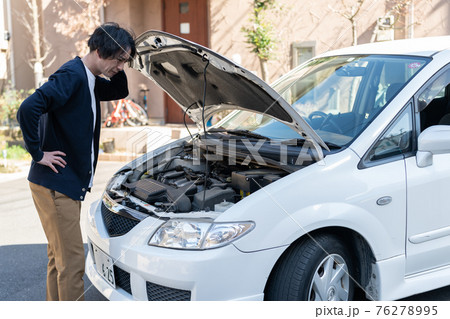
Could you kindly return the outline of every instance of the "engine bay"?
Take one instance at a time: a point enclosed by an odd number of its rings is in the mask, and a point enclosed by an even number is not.
[[[252,161],[248,163],[231,162],[227,156],[223,156],[219,159],[208,160],[205,150],[195,151],[192,146],[187,143],[179,147],[172,148],[153,156],[147,160],[129,170],[122,170],[115,178],[113,183],[108,186],[106,191],[112,200],[126,207],[145,213],[164,213],[215,212],[222,212],[263,187],[278,180],[290,173],[282,169],[269,165],[261,165]]]

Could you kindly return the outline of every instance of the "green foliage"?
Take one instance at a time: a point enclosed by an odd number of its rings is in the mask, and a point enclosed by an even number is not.
[[[0,123],[4,123],[6,122],[10,130],[10,134],[14,133],[13,132],[14,125],[16,122],[16,115],[19,107],[25,98],[33,92],[33,90],[26,91],[24,90],[8,89],[0,95]]]
[[[245,33],[247,39],[247,43],[251,44],[252,48],[252,52],[256,53],[259,58],[264,61],[267,61],[273,57],[273,52],[275,48],[276,44],[275,38],[273,34],[273,24],[265,19],[265,12],[275,6],[275,0],[254,0],[253,9],[253,13],[250,22],[254,25],[251,27],[244,27],[240,30]]]
[[[5,138],[3,135],[0,135],[0,174],[5,173],[14,173],[20,171],[23,164],[19,164],[22,163],[28,162],[31,160],[31,156],[22,146],[18,145],[14,145],[8,146],[9,142]],[[4,151],[6,151],[6,160],[5,162],[4,155]]]
[[[6,147],[7,155],[7,159],[12,160],[26,160],[30,159],[30,155],[29,154],[22,146],[18,145],[13,145],[7,148]]]

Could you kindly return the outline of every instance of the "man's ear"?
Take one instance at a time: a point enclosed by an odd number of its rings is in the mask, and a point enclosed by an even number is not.
[[[98,59],[102,59],[101,55],[100,54],[99,49],[97,49],[95,50],[96,56]]]

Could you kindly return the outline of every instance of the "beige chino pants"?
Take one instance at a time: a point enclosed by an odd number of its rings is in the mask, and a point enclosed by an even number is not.
[[[63,194],[30,182],[30,187],[35,205],[48,242],[47,251],[48,255],[46,300],[63,300],[67,301],[84,300],[84,283],[83,279],[85,262],[84,249],[81,232],[80,222],[81,202],[74,200]]]

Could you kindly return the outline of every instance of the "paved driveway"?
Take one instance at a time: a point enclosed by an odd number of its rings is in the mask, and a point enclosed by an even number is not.
[[[16,174],[13,178],[0,174],[0,301],[10,300],[19,301],[26,301],[45,300],[45,296],[47,255],[46,250],[47,242],[32,200],[26,177],[26,171],[21,174]],[[91,203],[100,198],[102,192],[111,175],[125,163],[117,162],[99,162],[92,192],[88,194],[82,205],[82,220],[85,215]],[[91,284],[85,275],[85,300],[106,300]],[[84,224],[82,223],[83,237],[84,235]]]

